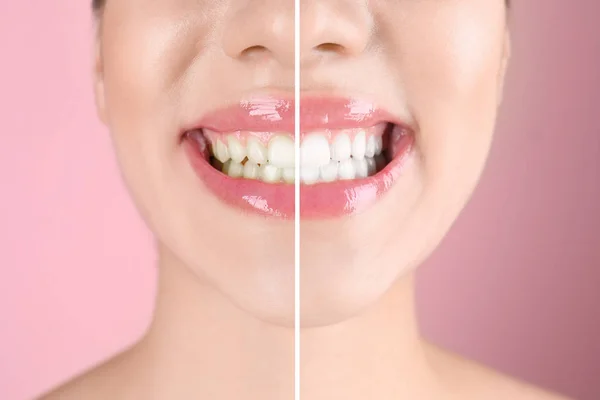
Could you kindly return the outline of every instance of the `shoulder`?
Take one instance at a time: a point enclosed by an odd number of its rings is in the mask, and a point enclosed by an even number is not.
[[[457,355],[428,344],[427,346],[431,361],[438,371],[446,386],[451,387],[457,398],[461,399],[486,400],[572,400],[567,397],[547,391],[530,384],[526,383],[505,375]]]
[[[115,400],[132,398],[133,385],[127,381],[131,378],[131,368],[129,368],[128,351],[104,362],[46,393],[37,398],[37,400],[98,400],[113,399]]]

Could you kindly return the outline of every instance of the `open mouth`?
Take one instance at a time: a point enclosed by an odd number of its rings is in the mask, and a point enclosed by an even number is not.
[[[393,157],[387,146],[394,128],[393,123],[380,123],[372,127],[337,130],[327,130],[302,134],[300,146],[301,159],[299,163],[301,183],[307,185],[345,180],[360,179],[370,177],[383,170]],[[259,180],[266,183],[282,183],[293,184],[295,180],[295,154],[293,137],[287,134],[240,131],[224,134],[205,129],[188,132],[188,138],[195,142],[213,168],[232,178]]]
[[[283,218],[293,217],[295,210],[294,195],[296,167],[300,167],[300,212],[302,218],[328,218],[355,214],[367,208],[388,191],[400,174],[404,160],[412,147],[413,136],[409,128],[385,118],[386,114],[372,107],[357,107],[355,100],[333,99],[302,100],[300,127],[307,129],[300,134],[300,159],[296,164],[294,143],[292,107],[289,102],[275,102],[271,98],[267,104],[245,102],[240,106],[223,110],[184,132],[183,141],[194,170],[210,190],[227,203],[258,214]]]

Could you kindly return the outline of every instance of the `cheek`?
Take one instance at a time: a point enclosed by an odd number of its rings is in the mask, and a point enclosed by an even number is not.
[[[102,47],[104,63],[104,86],[106,105],[106,116],[122,171],[128,184],[134,192],[153,190],[149,185],[163,185],[168,179],[163,172],[170,170],[161,164],[172,161],[172,154],[177,144],[176,127],[175,122],[177,101],[173,101],[174,75],[173,58],[168,56],[177,43],[177,24],[165,18],[160,20],[146,17],[144,13],[113,6],[104,16],[102,38]]]
[[[209,17],[216,13],[216,6],[207,5],[206,1],[190,0],[147,2],[140,0],[128,0],[114,3],[108,8],[103,18],[102,40],[105,63],[105,76],[110,102],[109,106],[113,113],[121,110],[133,119],[138,115],[145,119],[152,114],[156,115],[176,111],[182,90],[182,86],[191,65],[211,42],[210,32],[214,23]]]
[[[169,41],[160,30],[156,31],[142,23],[135,23],[114,27],[108,21],[102,40],[103,45],[105,88],[107,100],[107,111],[113,123],[121,124],[124,119],[143,123],[159,105],[161,94],[167,90],[168,84],[164,81],[165,73],[163,43]]]
[[[490,146],[497,108],[498,74],[501,62],[504,21],[498,17],[500,13],[491,6],[470,6],[460,9],[439,13],[434,25],[415,24],[412,40],[406,40],[407,53],[415,56],[406,62],[407,79],[406,84],[415,116],[419,125],[419,149],[422,153],[424,174],[429,186],[446,194],[453,193],[461,197],[466,196],[480,174]],[[414,40],[418,36],[422,40]]]

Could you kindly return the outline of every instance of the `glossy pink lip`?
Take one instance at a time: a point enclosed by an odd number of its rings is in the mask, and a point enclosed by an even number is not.
[[[305,132],[320,129],[336,129],[368,127],[384,122],[393,122],[395,126],[389,146],[394,157],[384,170],[368,178],[300,186],[300,210],[302,219],[323,219],[355,214],[365,210],[390,189],[401,174],[403,164],[413,145],[414,136],[409,128],[385,111],[368,102],[354,99],[316,97],[301,99],[300,114],[301,131]],[[294,217],[294,184],[268,184],[258,180],[231,178],[212,167],[207,160],[207,156],[194,140],[184,140],[183,144],[192,165],[197,174],[210,190],[227,203],[252,213],[287,219]],[[290,99],[267,97],[242,101],[238,105],[220,110],[185,128],[184,132],[205,128],[218,132],[230,132],[238,130],[265,132],[294,132],[294,102]]]

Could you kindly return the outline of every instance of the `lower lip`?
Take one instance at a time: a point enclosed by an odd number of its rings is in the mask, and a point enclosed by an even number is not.
[[[303,219],[325,219],[352,215],[362,212],[371,206],[390,189],[401,175],[403,167],[413,147],[414,139],[412,135],[406,133],[393,146],[394,159],[381,171],[370,177],[362,179],[346,180],[308,185],[300,184],[300,214]],[[274,184],[252,179],[231,178],[212,167],[193,140],[186,139],[182,143],[193,167],[198,176],[215,195],[226,203],[252,214],[283,219],[293,219],[295,214],[295,186],[291,184]]]

